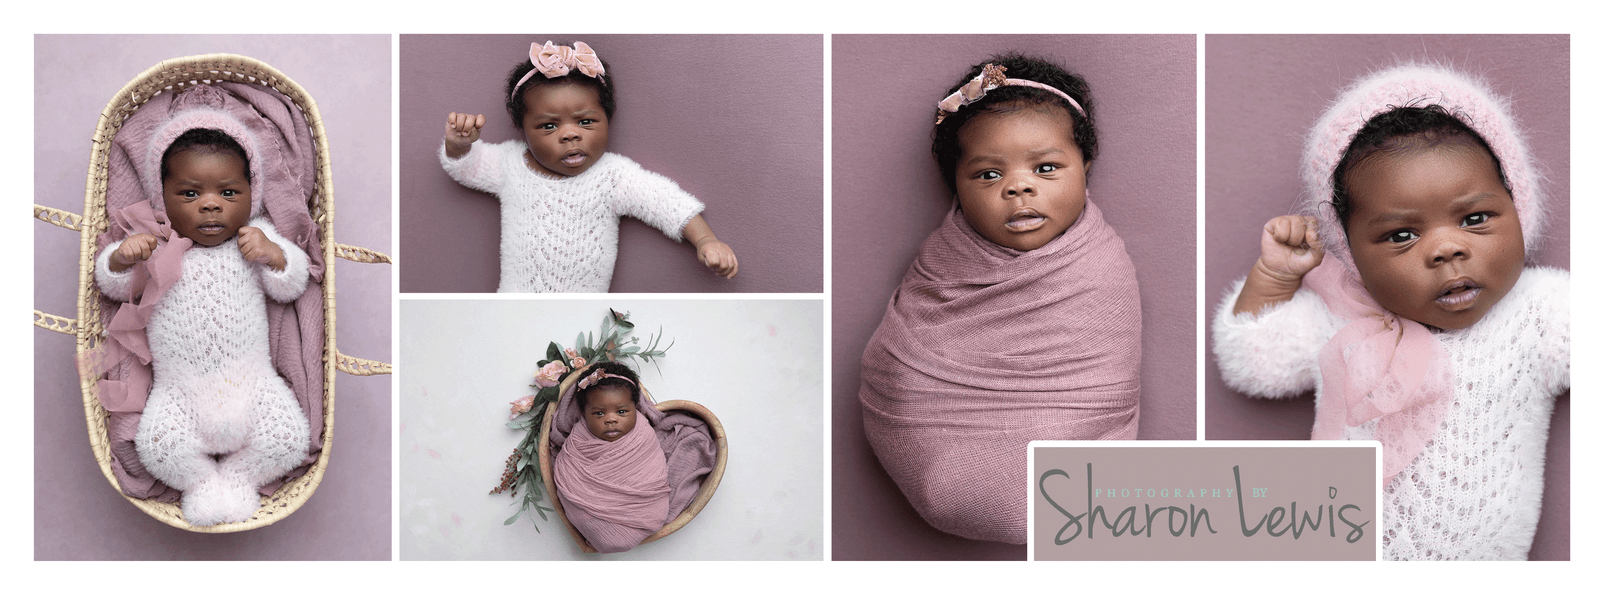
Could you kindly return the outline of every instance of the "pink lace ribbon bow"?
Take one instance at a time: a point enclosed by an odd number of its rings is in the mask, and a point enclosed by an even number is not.
[[[1356,276],[1339,261],[1330,258],[1305,276],[1306,286],[1321,296],[1334,314],[1352,320],[1335,334],[1319,355],[1324,392],[1318,403],[1312,439],[1338,440],[1344,438],[1344,429],[1377,420],[1373,436],[1383,444],[1383,469],[1386,482],[1404,470],[1433,438],[1454,396],[1448,356],[1439,340],[1423,325],[1385,310],[1373,299]]]

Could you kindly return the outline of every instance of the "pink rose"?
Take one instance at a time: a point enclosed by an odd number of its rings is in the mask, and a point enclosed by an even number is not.
[[[540,369],[535,378],[535,384],[541,387],[551,387],[559,384],[560,376],[568,370],[562,361],[557,360],[550,362]]]
[[[575,359],[579,358],[578,353],[574,348],[567,348],[563,350],[565,354],[568,359]],[[583,364],[574,362],[574,367],[581,367]]]
[[[581,368],[587,364],[587,360],[582,357],[577,356],[573,356],[571,359],[574,368]]]
[[[531,410],[534,400],[534,396],[527,396],[511,402],[512,406],[510,418],[514,419],[518,416]]]

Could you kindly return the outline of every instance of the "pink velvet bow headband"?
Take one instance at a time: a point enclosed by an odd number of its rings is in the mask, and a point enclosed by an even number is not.
[[[573,46],[558,46],[549,41],[542,46],[536,43],[530,45],[530,60],[534,68],[523,76],[513,89],[513,95],[536,73],[542,74],[548,78],[557,78],[565,76],[574,68],[583,74],[596,79],[604,84],[604,66],[594,51],[586,44],[580,41],[574,42]]]
[[[1045,84],[1025,79],[1007,78],[1004,74],[1006,67],[993,64],[984,64],[981,73],[959,89],[938,103],[939,111],[936,121],[936,125],[942,122],[946,115],[958,111],[960,107],[974,103],[985,97],[988,91],[1004,86],[1018,86],[1034,88],[1047,91],[1059,96],[1068,102],[1081,118],[1087,116],[1079,103],[1063,91]]]

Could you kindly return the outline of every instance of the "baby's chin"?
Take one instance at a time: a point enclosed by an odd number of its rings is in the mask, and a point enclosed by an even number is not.
[[[224,235],[217,235],[187,234],[179,233],[179,235],[190,240],[198,246],[207,247],[215,247],[223,244],[237,236],[237,232]]]

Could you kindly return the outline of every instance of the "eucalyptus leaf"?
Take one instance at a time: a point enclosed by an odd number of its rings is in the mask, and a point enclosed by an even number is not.
[[[508,526],[513,524],[519,518],[522,513],[522,510],[518,510],[516,514],[507,519],[502,525]],[[544,513],[540,512],[542,518]]]
[[[550,361],[560,360],[564,360],[563,355],[559,346],[556,342],[552,341],[547,347],[546,356]]]

